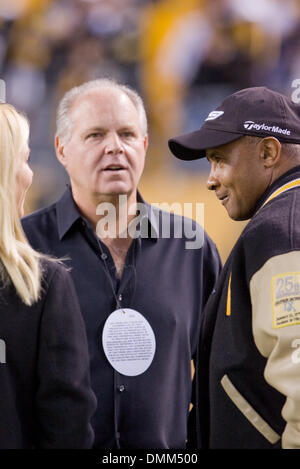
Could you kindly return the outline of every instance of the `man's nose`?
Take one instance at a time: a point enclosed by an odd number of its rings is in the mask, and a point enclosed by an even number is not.
[[[118,134],[116,133],[110,133],[106,138],[106,142],[105,149],[106,153],[111,154],[123,153],[123,146],[120,138]]]
[[[219,181],[218,180],[212,167],[211,170],[207,180],[206,183],[208,190],[216,190],[219,185]]]

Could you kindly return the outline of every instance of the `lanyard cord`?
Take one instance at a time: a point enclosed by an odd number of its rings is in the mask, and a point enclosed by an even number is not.
[[[96,236],[99,248],[101,255],[101,259],[103,260],[105,267],[105,272],[107,277],[108,277],[115,300],[117,309],[121,309],[121,306],[115,291],[113,283],[106,260],[107,256],[104,252],[99,238]],[[117,435],[118,433],[118,412],[117,408],[119,403],[115,401],[113,406],[114,410],[114,428],[115,438],[117,449],[121,449],[120,440]],[[114,368],[113,370],[114,389],[115,387],[116,389],[117,378],[118,374]]]

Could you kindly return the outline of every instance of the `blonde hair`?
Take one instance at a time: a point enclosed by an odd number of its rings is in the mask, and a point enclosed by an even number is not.
[[[41,274],[40,259],[42,255],[35,251],[29,244],[23,231],[18,211],[16,196],[16,165],[20,152],[28,141],[29,133],[29,124],[25,116],[20,113],[12,106],[8,104],[0,104],[0,221],[0,260],[2,264],[1,275],[4,284],[12,282],[18,295],[26,305],[31,305],[39,299],[41,288]]]

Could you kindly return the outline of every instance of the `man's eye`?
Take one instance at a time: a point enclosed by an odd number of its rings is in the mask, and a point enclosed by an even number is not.
[[[217,164],[221,162],[222,162],[222,158],[219,156],[215,156],[214,158],[214,162]]]
[[[129,138],[134,136],[134,133],[130,131],[123,131],[125,132],[121,132],[120,134],[122,137]]]
[[[90,134],[86,137],[89,138],[95,138],[103,136],[103,133],[101,132],[94,132]]]

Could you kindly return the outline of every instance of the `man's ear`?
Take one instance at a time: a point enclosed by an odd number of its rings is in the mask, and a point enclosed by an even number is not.
[[[275,166],[278,162],[280,160],[281,150],[281,145],[279,141],[279,140],[274,137],[267,137],[263,139],[262,139],[260,143],[260,156],[263,162],[265,168],[271,168]]]
[[[66,157],[64,151],[64,145],[62,142],[60,137],[56,135],[55,140],[55,149],[57,158],[61,164],[65,167],[66,167]]]
[[[149,142],[149,138],[147,133],[144,138],[144,147],[145,151],[147,151]]]

